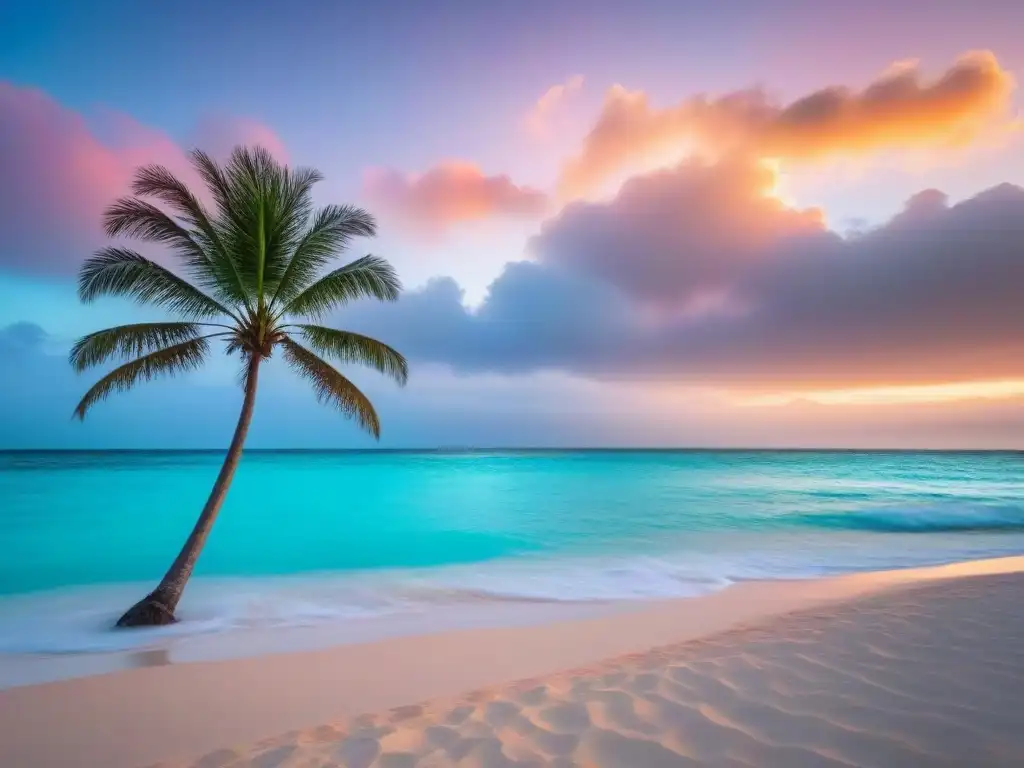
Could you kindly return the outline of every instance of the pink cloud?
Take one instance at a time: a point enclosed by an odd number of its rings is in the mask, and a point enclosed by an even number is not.
[[[542,137],[547,135],[550,129],[550,122],[553,115],[572,93],[581,89],[585,78],[581,75],[575,75],[565,82],[549,87],[534,104],[524,120],[525,127],[533,136]]]
[[[287,163],[289,159],[285,144],[269,127],[250,118],[220,115],[206,117],[200,122],[194,134],[193,143],[217,158],[226,158],[236,145],[259,145],[265,147],[280,163]]]
[[[439,165],[420,175],[406,175],[392,169],[370,169],[364,179],[364,192],[373,203],[418,231],[434,234],[455,223],[501,216],[527,218],[540,217],[547,208],[547,196],[539,190],[517,185],[506,175],[486,176],[476,165],[460,162],[448,162]]]
[[[106,116],[104,140],[98,137],[80,114],[65,108],[42,91],[0,81],[0,162],[0,196],[5,201],[0,210],[0,267],[39,273],[72,272],[91,251],[105,242],[101,227],[102,210],[119,196],[128,193],[133,170],[141,164],[164,164],[190,184],[200,183],[190,170],[185,149],[166,134],[119,113]],[[285,150],[271,130],[253,121],[232,119],[210,121],[224,140],[234,136],[233,143],[263,143],[281,159]],[[202,126],[196,137],[211,139],[214,134]]]

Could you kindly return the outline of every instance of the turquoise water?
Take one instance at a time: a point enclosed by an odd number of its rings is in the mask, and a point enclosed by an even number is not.
[[[581,603],[697,595],[750,578],[798,578],[868,569],[896,568],[1024,552],[1024,454],[724,451],[548,451],[536,452],[247,452],[181,608],[184,631],[317,623],[414,612],[429,615],[435,606],[520,602]],[[11,452],[0,454],[0,638],[0,651],[85,650],[121,608],[161,576],[188,532],[218,470],[221,454],[210,452]],[[67,620],[54,606],[78,606]]]

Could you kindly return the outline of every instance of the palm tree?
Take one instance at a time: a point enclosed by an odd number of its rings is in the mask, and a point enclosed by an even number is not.
[[[265,149],[238,147],[223,166],[198,149],[190,154],[192,164],[207,188],[212,207],[205,205],[189,188],[164,167],[153,165],[136,169],[131,196],[117,200],[104,213],[105,232],[109,237],[126,236],[167,247],[180,262],[191,282],[134,251],[120,247],[104,247],[83,264],[77,290],[83,303],[104,296],[123,296],[174,313],[181,321],[125,325],[92,333],[79,340],[70,351],[70,363],[79,371],[114,359],[130,359],[106,375],[87,391],[73,414],[81,420],[96,402],[161,374],[173,375],[198,368],[208,356],[212,340],[222,340],[227,354],[241,357],[240,381],[244,396],[237,426],[213,489],[188,539],[157,588],[121,616],[116,626],[164,625],[176,621],[174,612],[235,474],[253,412],[260,366],[278,347],[289,366],[311,383],[319,400],[335,406],[378,439],[379,419],[368,397],[322,357],[369,366],[405,385],[408,363],[395,349],[367,336],[300,321],[304,318],[320,319],[337,306],[362,297],[395,301],[401,289],[396,273],[386,261],[370,254],[324,274],[324,268],[356,237],[372,237],[377,229],[372,215],[356,207],[331,205],[315,210],[310,190],[322,177],[317,170],[280,166]]]

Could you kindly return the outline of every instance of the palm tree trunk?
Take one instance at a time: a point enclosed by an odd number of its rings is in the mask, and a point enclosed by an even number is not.
[[[250,358],[246,376],[243,405],[232,440],[220,471],[209,497],[192,531],[182,549],[156,589],[127,611],[118,621],[116,626],[123,627],[166,625],[177,621],[174,612],[224,500],[241,456],[254,408],[260,358],[257,353]]]

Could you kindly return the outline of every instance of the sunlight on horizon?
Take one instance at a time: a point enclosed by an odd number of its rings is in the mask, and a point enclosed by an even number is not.
[[[784,406],[800,402],[807,402],[822,405],[875,405],[933,403],[941,403],[968,400],[989,400],[1008,399],[1024,396],[1024,380],[998,380],[921,385],[904,385],[787,392],[740,397],[733,400],[734,404],[745,407],[765,407]]]

